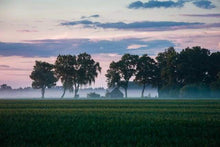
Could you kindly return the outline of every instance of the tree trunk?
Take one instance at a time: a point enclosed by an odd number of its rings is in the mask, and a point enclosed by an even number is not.
[[[66,88],[64,88],[63,93],[61,97],[61,100],[64,96],[66,91]]]
[[[75,91],[74,98],[77,98],[77,94],[79,89],[79,85],[75,85]]]
[[[125,98],[127,98],[127,86],[125,89]]]
[[[44,98],[45,91],[45,87],[43,86],[41,90],[42,98]]]
[[[141,95],[142,98],[144,98],[144,94],[145,88],[146,85],[144,83]]]

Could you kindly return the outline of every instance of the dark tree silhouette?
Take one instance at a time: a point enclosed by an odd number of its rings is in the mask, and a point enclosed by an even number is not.
[[[107,70],[107,74],[105,76],[107,77],[107,81],[108,87],[117,87],[117,88],[121,87],[121,79],[120,74],[118,69],[119,69],[118,65],[117,63],[113,61],[114,62],[110,63],[109,69]]]
[[[35,64],[34,68],[30,76],[30,77],[33,81],[32,83],[32,87],[35,89],[41,89],[42,97],[43,99],[44,97],[46,87],[47,88],[51,88],[51,87],[56,85],[57,79],[54,74],[53,68],[55,67],[53,65],[46,62],[36,61]]]
[[[78,94],[79,88],[80,86],[88,84],[91,85],[94,81],[95,83],[95,79],[98,75],[98,72],[101,72],[101,68],[99,64],[99,62],[95,62],[91,57],[92,56],[86,53],[82,53],[78,55],[76,61],[77,63],[75,67],[76,72],[74,73],[73,77],[73,81],[75,92],[75,97],[77,97],[77,92]]]
[[[110,65],[110,66],[109,70],[108,70],[106,75],[109,88],[110,87],[115,86],[124,88],[125,92],[125,96],[127,99],[127,93],[128,83],[131,77],[134,76],[135,72],[136,72],[136,68],[138,57],[139,56],[135,55],[126,54],[122,56],[121,60],[120,60],[117,62],[112,62]]]
[[[208,83],[209,75],[209,70],[210,66],[209,59],[210,51],[206,49],[199,47],[194,47],[190,48],[187,48],[181,51],[178,57],[178,68],[177,66],[178,73],[178,77],[181,82],[182,85],[184,85],[196,83],[196,84],[201,83]]]
[[[158,88],[158,92],[159,96],[163,96],[176,97],[178,96],[178,90],[180,86],[179,83],[177,70],[178,58],[178,54],[173,47],[171,47],[167,49],[166,48],[165,52],[159,53],[156,58],[158,65],[160,74],[160,78]]]
[[[209,82],[214,82],[220,78],[219,76],[218,78],[218,74],[220,71],[220,52],[214,52],[210,55],[209,59],[209,63],[208,67],[210,79],[209,78]]]
[[[142,85],[143,85],[143,87],[141,95],[142,99],[144,96],[144,91],[147,84],[150,85],[157,87],[158,85],[158,80],[159,74],[157,65],[155,61],[146,54],[142,56],[138,59],[136,71],[136,73],[134,81],[139,84]]]
[[[71,91],[74,89],[74,96],[75,98],[78,97],[78,93],[80,86],[88,84],[91,85],[92,82],[95,82],[95,78],[98,76],[98,72],[101,72],[101,68],[98,62],[96,62],[90,57],[92,56],[86,53],[82,53],[77,56],[67,55],[59,55],[55,63],[56,70],[55,70],[58,77],[60,78],[63,85],[64,91],[62,97],[65,95],[65,92],[67,89]]]
[[[61,97],[62,98],[64,97],[66,90],[69,90],[71,93],[73,90],[73,78],[76,72],[76,71],[75,67],[77,66],[76,57],[77,56],[67,55],[59,55],[56,60],[55,65],[55,72],[57,76],[61,81],[63,85],[63,93]]]

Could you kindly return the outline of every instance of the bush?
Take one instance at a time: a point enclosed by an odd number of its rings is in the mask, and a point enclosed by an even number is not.
[[[100,94],[94,93],[96,92],[92,92],[87,94],[87,98],[100,98]]]

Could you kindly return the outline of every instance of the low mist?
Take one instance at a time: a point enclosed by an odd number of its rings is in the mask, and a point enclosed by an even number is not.
[[[34,89],[30,88],[28,89],[20,89],[0,91],[0,98],[7,99],[11,99],[9,98],[16,99],[26,99],[41,98],[41,90],[39,89]],[[79,98],[87,98],[87,94],[94,92],[100,95],[102,97],[100,98],[105,98],[106,90],[108,89],[101,88],[97,88],[93,89],[92,88],[88,89],[80,89],[79,92]],[[63,89],[61,88],[57,89],[46,89],[45,94],[45,98],[48,99],[55,98],[60,99],[61,96],[63,92]],[[128,89],[128,97],[135,98],[140,98],[142,89]],[[144,95],[147,97],[157,97],[158,95],[157,89],[155,88],[146,88]],[[74,93],[72,92],[67,91],[64,97],[64,99],[74,99]],[[119,90],[123,93],[124,93],[124,90],[122,89]]]

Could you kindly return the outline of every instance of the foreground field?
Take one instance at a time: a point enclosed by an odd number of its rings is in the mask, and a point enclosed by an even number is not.
[[[40,146],[44,145],[51,146],[125,146],[220,146],[220,100],[0,100],[0,146]]]

